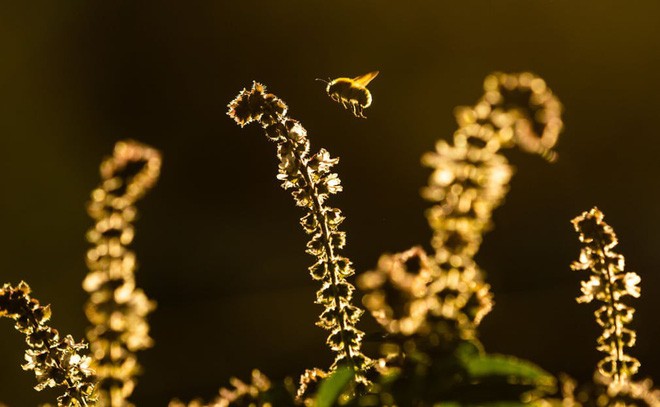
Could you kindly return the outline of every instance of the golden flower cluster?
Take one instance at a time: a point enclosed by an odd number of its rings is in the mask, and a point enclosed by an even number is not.
[[[434,277],[440,287],[446,285],[441,281],[462,281],[461,287],[472,292],[471,297],[482,299],[483,308],[475,314],[482,316],[490,310],[491,302],[488,284],[483,283],[483,274],[473,260],[481,245],[483,234],[492,228],[492,212],[503,202],[514,170],[502,153],[502,149],[517,146],[525,151],[538,154],[551,161],[557,158],[553,149],[563,125],[561,119],[561,105],[542,79],[530,73],[511,74],[495,73],[485,79],[483,97],[472,107],[461,107],[456,110],[456,118],[460,128],[454,133],[452,144],[442,140],[437,143],[435,151],[422,156],[423,164],[433,169],[428,185],[422,191],[422,196],[436,204],[427,210],[427,219],[434,233],[432,243],[435,250],[434,259],[440,271]],[[457,313],[458,319],[474,321],[472,325],[463,323],[458,325],[467,330],[461,336],[469,336],[481,319]],[[453,298],[452,289],[447,287],[449,298]],[[449,310],[445,315],[451,318]]]
[[[487,76],[484,82],[484,94],[473,107],[459,107],[456,111],[456,117],[460,128],[471,124],[488,125],[496,130],[501,143],[506,147],[518,146],[524,151],[540,155],[549,161],[554,161],[557,157],[554,147],[563,128],[563,122],[561,117],[562,105],[549,88],[543,79],[529,72],[515,74],[498,72]]]
[[[604,329],[598,340],[598,349],[608,355],[598,363],[598,369],[601,374],[611,378],[617,383],[627,382],[638,370],[640,362],[626,353],[626,348],[634,346],[636,339],[635,331],[626,327],[632,320],[635,309],[622,302],[626,296],[640,297],[640,275],[625,270],[625,261],[622,255],[613,251],[618,241],[613,229],[603,221],[604,215],[599,209],[594,207],[589,211],[583,213],[572,221],[574,228],[579,234],[580,241],[584,244],[578,260],[571,265],[572,270],[586,270],[590,272],[590,280],[582,282],[582,295],[577,300],[582,303],[588,303],[596,300],[603,304],[594,313],[597,323]]]
[[[26,363],[21,367],[25,370],[30,370],[34,372],[38,383],[35,388],[38,392],[46,388],[59,387],[64,388],[64,394],[57,398],[58,406],[77,407],[94,405],[94,378],[93,371],[89,368],[91,359],[80,352],[88,346],[84,343],[76,343],[70,335],[61,338],[57,330],[47,325],[51,315],[50,306],[41,306],[39,301],[30,297],[31,289],[25,282],[21,282],[18,286],[14,287],[9,284],[4,284],[0,290],[0,317],[6,317],[14,320],[16,329],[25,335],[28,348],[25,353]]]
[[[84,310],[92,326],[87,333],[99,382],[98,388],[99,406],[133,406],[127,399],[132,393],[135,385],[135,378],[140,368],[134,352],[153,346],[146,317],[155,307],[155,303],[149,299],[141,289],[137,288],[135,279],[136,261],[134,252],[127,248],[135,237],[133,223],[136,217],[135,203],[155,184],[160,174],[161,156],[157,150],[134,141],[120,141],[115,146],[113,155],[102,162],[100,169],[102,183],[92,192],[88,212],[96,224],[88,231],[87,238],[93,246],[87,253],[86,259],[89,272],[82,284],[90,296]]]
[[[171,401],[167,407],[273,407],[264,395],[271,389],[271,381],[257,369],[252,371],[251,383],[246,383],[237,378],[232,378],[230,382],[233,388],[229,389],[221,387],[218,397],[209,404],[205,404],[199,400],[195,400],[187,404],[177,400]]]
[[[454,135],[453,145],[441,139],[436,145],[436,151],[423,156],[423,163],[433,169],[428,186],[422,190],[422,194],[427,200],[438,203],[427,211],[427,217],[434,234],[432,244],[436,251],[436,259],[441,263],[447,263],[457,267],[468,265],[480,247],[483,233],[491,227],[492,211],[501,204],[508,190],[508,185],[514,170],[503,155],[499,153],[501,144],[494,130],[488,126],[474,124],[459,129]]]
[[[315,402],[313,398],[308,396],[316,394],[322,381],[330,375],[323,370],[316,368],[312,369],[307,369],[300,378],[300,384],[297,391],[296,398],[297,402],[305,405],[305,407],[314,407]]]
[[[572,379],[564,375],[562,378],[562,399],[561,403],[562,407],[581,407],[585,406],[608,407],[622,407],[635,406],[642,407],[646,406],[651,407],[660,407],[660,390],[654,388],[653,381],[649,378],[640,381],[624,380],[626,381],[616,380],[612,377],[603,375],[599,372],[595,372],[593,380],[593,384],[578,388],[576,382]]]
[[[330,331],[327,343],[336,354],[336,359],[330,368],[331,372],[344,363],[356,371],[356,383],[367,385],[368,381],[364,374],[372,362],[360,351],[363,334],[355,325],[364,311],[351,304],[354,288],[346,279],[354,273],[351,261],[338,253],[346,245],[346,234],[338,228],[345,218],[339,209],[328,206],[326,202],[330,195],[340,192],[342,188],[339,176],[331,170],[338,162],[338,158],[332,158],[326,150],[322,149],[315,154],[310,154],[310,143],[306,131],[299,122],[288,117],[286,104],[274,95],[267,93],[264,85],[254,82],[251,89],[244,89],[229,105],[229,115],[241,126],[256,121],[261,125],[269,139],[277,144],[277,155],[279,162],[277,178],[281,181],[284,189],[291,190],[296,205],[305,209],[306,213],[301,220],[302,227],[311,238],[307,245],[307,252],[317,260],[309,269],[312,278],[321,283],[316,302],[325,307],[316,325]]]
[[[473,339],[475,334],[474,329],[493,306],[487,286],[478,282],[476,269],[457,269],[443,270],[433,257],[427,255],[421,247],[414,247],[404,252],[380,256],[377,269],[361,274],[358,280],[359,287],[366,293],[363,298],[363,303],[376,319],[389,334],[420,338],[424,337],[433,342],[463,339]]]

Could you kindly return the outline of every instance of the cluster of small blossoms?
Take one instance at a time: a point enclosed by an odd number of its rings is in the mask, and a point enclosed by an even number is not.
[[[311,369],[307,369],[301,377],[300,380],[300,384],[296,396],[296,401],[306,407],[314,407],[315,401],[312,396],[316,394],[319,389],[321,382],[329,376],[329,373],[323,370],[316,368]]]
[[[453,145],[441,139],[436,146],[436,151],[422,156],[423,164],[434,169],[427,186],[421,193],[427,200],[438,203],[427,211],[427,218],[434,232],[432,245],[436,250],[436,259],[441,263],[447,263],[457,266],[467,265],[480,248],[483,233],[491,227],[492,211],[501,204],[508,190],[508,185],[514,171],[500,151],[501,145],[494,130],[490,127],[474,124],[460,128],[454,135]]]
[[[561,119],[561,105],[542,79],[529,73],[513,74],[496,73],[487,77],[484,83],[485,94],[474,107],[462,107],[457,109],[456,116],[459,128],[454,134],[452,144],[442,140],[436,144],[436,150],[423,156],[422,163],[433,169],[428,186],[422,190],[423,197],[436,204],[427,211],[427,218],[434,233],[432,243],[435,250],[435,259],[441,272],[434,278],[438,280],[471,282],[466,286],[475,298],[488,298],[477,315],[485,315],[491,307],[489,286],[483,283],[483,274],[473,260],[481,245],[483,234],[492,228],[492,212],[503,202],[514,170],[500,150],[518,145],[522,150],[538,154],[552,162],[557,156],[552,149],[563,126]],[[479,319],[475,319],[475,324],[462,324],[466,337],[476,326]]]
[[[584,244],[578,260],[571,265],[572,270],[589,270],[591,279],[582,282],[582,295],[576,299],[581,303],[587,303],[597,300],[603,304],[594,314],[598,324],[604,329],[598,340],[598,349],[608,355],[598,363],[598,369],[601,374],[612,378],[614,382],[628,382],[638,369],[641,362],[626,353],[626,348],[634,346],[636,339],[636,332],[626,327],[632,320],[634,309],[621,301],[627,296],[640,297],[640,276],[633,272],[626,272],[624,257],[612,250],[617,245],[618,241],[613,229],[603,221],[604,214],[594,206],[589,212],[585,212],[571,221],[578,234],[580,241]]]
[[[450,342],[460,339],[473,339],[475,334],[474,329],[493,306],[488,286],[478,281],[476,269],[453,268],[449,270],[443,270],[433,257],[427,255],[421,247],[414,247],[403,253],[381,255],[376,269],[359,275],[358,285],[365,293],[363,303],[376,319],[390,335],[414,339],[423,338],[429,342]]]
[[[524,151],[539,155],[551,162],[556,160],[557,156],[556,152],[552,149],[556,144],[563,128],[562,113],[562,105],[543,79],[531,73],[527,72],[514,74],[497,72],[487,76],[484,82],[484,94],[473,107],[460,107],[456,109],[455,115],[460,128],[471,124],[485,125],[495,129],[501,144],[505,147],[517,146]]]
[[[30,296],[30,287],[22,281],[18,286],[14,287],[9,284],[4,284],[0,290],[0,317],[12,318],[15,322],[15,328],[26,336],[27,349],[25,355],[26,363],[21,367],[25,370],[34,371],[38,384],[34,387],[38,392],[46,388],[59,387],[65,388],[64,394],[57,398],[58,406],[77,407],[94,405],[94,377],[93,372],[89,367],[91,360],[88,356],[81,355],[81,351],[88,346],[84,343],[76,343],[70,335],[62,338],[56,329],[51,328],[47,324],[51,316],[50,306],[41,306],[39,301]]]
[[[209,404],[205,404],[197,399],[187,404],[177,400],[172,400],[167,407],[272,407],[271,402],[264,400],[264,396],[271,388],[271,383],[269,379],[257,369],[252,371],[251,383],[246,383],[236,378],[232,378],[230,382],[233,389],[221,388],[218,397]]]
[[[339,209],[328,206],[326,202],[330,195],[340,192],[342,188],[338,175],[330,170],[338,163],[338,158],[331,158],[328,152],[322,148],[315,154],[310,154],[310,144],[306,131],[299,122],[287,117],[287,105],[274,95],[266,92],[264,85],[254,82],[251,90],[244,89],[229,105],[229,115],[241,126],[257,121],[264,129],[266,137],[277,144],[277,155],[279,162],[277,178],[282,181],[282,187],[291,191],[296,205],[306,209],[307,214],[301,219],[302,228],[312,237],[305,250],[317,260],[309,269],[312,277],[323,285],[317,292],[317,300],[324,308],[317,325],[331,332],[326,342],[337,355],[330,371],[335,370],[339,365],[346,364],[355,369],[357,383],[365,387],[369,382],[364,374],[372,362],[360,351],[363,333],[355,327],[363,311],[351,304],[354,288],[346,279],[354,273],[350,260],[338,253],[346,244],[346,234],[338,229],[344,218]],[[300,399],[306,397],[304,390],[308,388],[311,375],[307,373],[301,378]]]
[[[135,203],[155,184],[160,174],[161,156],[157,150],[133,141],[120,141],[115,146],[113,156],[103,161],[100,167],[102,183],[92,192],[88,212],[96,224],[87,232],[87,239],[93,246],[87,253],[86,259],[89,272],[82,285],[90,296],[84,310],[92,326],[87,331],[98,379],[99,406],[133,406],[127,400],[135,386],[135,378],[140,368],[134,352],[151,347],[153,342],[149,335],[149,327],[146,317],[155,307],[155,303],[149,299],[141,289],[137,288],[135,279],[136,261],[134,252],[127,248],[134,238],[133,223],[136,217]]]

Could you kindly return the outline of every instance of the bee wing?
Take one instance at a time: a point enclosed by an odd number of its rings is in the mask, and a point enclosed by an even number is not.
[[[367,86],[379,73],[379,71],[374,71],[366,74],[355,77],[353,80],[355,83],[361,86]]]

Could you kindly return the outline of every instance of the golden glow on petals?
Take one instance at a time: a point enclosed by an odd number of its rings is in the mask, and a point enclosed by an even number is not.
[[[76,343],[70,335],[61,338],[57,330],[47,325],[51,315],[50,306],[41,306],[39,301],[30,297],[31,289],[25,282],[21,282],[18,286],[14,287],[9,284],[4,284],[0,289],[0,316],[15,320],[15,328],[26,336],[27,349],[24,356],[26,363],[22,365],[23,370],[33,370],[38,383],[34,388],[38,391],[48,388],[59,387],[64,388],[64,394],[57,398],[58,406],[63,407],[78,407],[91,405],[95,401],[94,392],[94,371],[90,368],[91,358],[80,353],[88,347],[86,343]]]
[[[637,359],[626,354],[626,349],[635,345],[636,333],[624,326],[632,321],[634,309],[621,301],[625,296],[639,297],[641,293],[639,285],[642,279],[637,273],[624,271],[625,263],[623,256],[612,251],[618,241],[612,228],[605,222],[603,213],[595,207],[573,219],[572,223],[581,240],[586,245],[581,249],[579,260],[572,264],[572,270],[586,270],[591,273],[588,280],[581,283],[582,295],[576,299],[580,303],[588,303],[596,300],[604,304],[594,313],[597,323],[604,329],[598,340],[598,350],[607,354],[598,364],[598,371],[603,375],[610,377],[621,386],[624,382],[630,384],[630,379],[638,370],[640,363]]]
[[[488,285],[478,281],[478,272],[473,266],[462,270],[451,268],[446,270],[441,268],[432,257],[427,256],[421,247],[414,247],[404,252],[392,255],[386,254],[379,259],[378,269],[361,274],[358,279],[358,285],[365,293],[363,303],[381,325],[391,334],[400,334],[405,336],[426,335],[439,329],[438,324],[442,325],[441,330],[446,328],[442,320],[454,322],[457,330],[454,334],[457,338],[470,339],[474,337],[475,328],[492,307],[492,300]]]
[[[132,393],[135,386],[135,377],[141,369],[133,352],[151,347],[153,342],[149,335],[149,326],[145,317],[155,309],[155,303],[149,299],[141,289],[136,288],[135,275],[136,264],[135,255],[127,246],[134,240],[134,222],[137,212],[134,205],[158,181],[161,165],[161,157],[159,151],[135,141],[128,140],[116,143],[113,156],[104,160],[100,166],[101,184],[91,194],[91,200],[88,205],[88,212],[96,224],[87,232],[87,239],[94,246],[88,250],[86,258],[89,272],[83,283],[83,288],[91,295],[85,307],[85,313],[92,326],[86,333],[95,359],[95,367],[100,384],[98,406],[131,406],[127,399]]]
[[[277,144],[277,156],[279,160],[277,179],[281,181],[284,189],[290,190],[296,204],[307,212],[300,220],[304,230],[311,237],[306,246],[306,252],[315,258],[315,263],[309,269],[312,278],[321,282],[321,287],[317,292],[316,302],[325,308],[321,314],[317,325],[331,332],[325,342],[337,355],[330,369],[332,371],[341,364],[347,364],[356,370],[355,381],[366,386],[369,382],[364,374],[371,367],[372,361],[361,353],[363,333],[355,327],[363,311],[351,304],[354,287],[345,279],[354,273],[350,260],[338,254],[346,243],[346,234],[338,229],[344,218],[339,210],[328,206],[326,202],[330,196],[341,191],[342,187],[339,175],[331,171],[338,161],[323,148],[315,154],[310,154],[310,143],[307,132],[300,122],[288,117],[286,104],[274,95],[266,92],[266,87],[255,82],[250,90],[244,89],[229,105],[228,115],[242,126],[251,122],[258,122],[265,131],[267,137]]]

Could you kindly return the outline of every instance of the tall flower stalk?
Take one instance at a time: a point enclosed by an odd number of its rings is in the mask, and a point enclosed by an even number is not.
[[[306,131],[299,122],[288,117],[286,104],[274,95],[267,93],[264,85],[254,82],[250,90],[244,89],[229,105],[228,115],[242,127],[252,122],[257,122],[262,126],[268,139],[276,143],[279,162],[277,178],[281,181],[283,189],[290,190],[297,206],[304,208],[306,213],[301,220],[302,227],[311,238],[307,245],[307,252],[317,260],[309,269],[312,278],[321,282],[322,286],[317,292],[317,301],[324,309],[316,325],[330,331],[326,344],[337,354],[330,371],[342,364],[350,365],[356,372],[356,382],[366,385],[368,381],[363,374],[371,362],[362,354],[361,347],[363,332],[354,327],[364,311],[351,304],[354,287],[345,279],[354,274],[350,260],[339,253],[346,243],[346,234],[338,228],[344,219],[340,210],[327,205],[328,197],[343,190],[337,174],[330,171],[338,162],[338,158],[332,158],[325,149],[321,149],[315,154],[310,154],[310,144]],[[300,396],[304,394],[313,375],[310,370],[302,377]]]
[[[440,272],[432,278],[437,281],[445,280],[459,282],[446,290],[444,284],[437,283],[440,287],[436,296],[440,302],[440,309],[452,309],[459,303],[474,303],[471,298],[479,299],[478,319],[458,312],[461,336],[471,338],[482,316],[489,311],[492,304],[488,285],[483,282],[483,273],[473,259],[482,244],[483,234],[492,228],[492,212],[504,201],[514,169],[503,154],[503,149],[517,146],[524,151],[537,154],[552,162],[558,157],[553,148],[563,127],[561,116],[561,105],[542,79],[530,73],[511,74],[495,73],[484,80],[484,96],[472,107],[461,107],[456,110],[456,118],[460,128],[454,133],[452,144],[442,140],[437,142],[435,151],[422,156],[423,164],[434,169],[428,184],[422,191],[422,196],[435,204],[427,212],[427,219],[434,232],[432,242]]]
[[[49,305],[45,306],[40,305],[39,301],[31,297],[31,288],[23,281],[17,286],[5,284],[0,288],[0,316],[15,320],[15,329],[25,335],[28,348],[25,353],[26,364],[22,365],[22,369],[33,371],[38,382],[34,389],[40,391],[46,388],[59,387],[65,389],[63,394],[57,398],[58,406],[75,407],[94,406],[94,377],[93,372],[89,367],[91,359],[80,352],[88,347],[84,342],[76,343],[70,335],[61,338],[58,331],[47,324],[51,316],[51,310]]]
[[[115,146],[113,156],[103,161],[100,167],[102,183],[92,192],[88,212],[96,224],[88,231],[87,238],[93,246],[87,253],[87,265],[89,270],[82,287],[91,295],[85,307],[86,315],[92,326],[87,331],[98,379],[98,406],[127,407],[133,405],[127,399],[132,393],[135,386],[135,377],[141,370],[134,353],[152,346],[152,340],[149,335],[149,327],[146,317],[155,307],[155,303],[149,299],[142,290],[136,287],[135,275],[136,265],[135,254],[128,248],[134,237],[133,223],[136,217],[135,203],[155,184],[160,174],[161,158],[159,151],[131,140],[118,142]]]
[[[625,270],[625,260],[622,255],[612,250],[618,243],[615,231],[603,221],[604,215],[598,208],[594,207],[588,212],[583,213],[571,221],[583,244],[578,261],[571,265],[572,270],[585,270],[590,272],[590,280],[582,282],[582,295],[576,299],[581,303],[588,303],[596,300],[602,304],[594,313],[596,321],[604,330],[598,339],[598,350],[607,354],[598,364],[598,369],[601,374],[614,379],[614,383],[629,382],[640,366],[640,362],[628,354],[626,349],[634,346],[636,339],[636,332],[626,326],[632,321],[635,309],[622,302],[626,296],[639,297],[641,293],[639,285],[641,279],[639,275]]]

